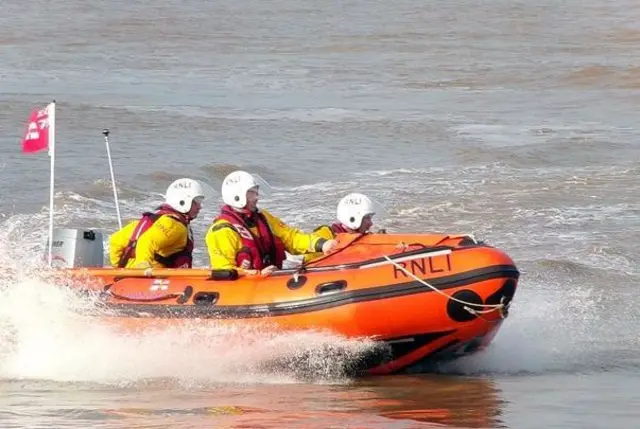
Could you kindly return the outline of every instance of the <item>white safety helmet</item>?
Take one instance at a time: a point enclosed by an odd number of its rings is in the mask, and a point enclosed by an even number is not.
[[[341,199],[337,207],[337,219],[345,226],[353,230],[357,230],[361,226],[363,218],[368,215],[372,215],[384,209],[381,206],[373,200],[365,195],[360,193],[351,193]]]
[[[268,194],[270,190],[268,183],[258,175],[254,175],[247,172],[238,170],[227,175],[222,184],[221,191],[224,203],[236,209],[242,209],[246,206],[247,202],[246,196],[248,191],[254,188],[261,194]]]
[[[190,210],[194,199],[199,198],[204,199],[205,193],[202,185],[198,181],[187,178],[181,178],[171,183],[166,192],[165,199],[166,204],[181,213],[188,213]]]

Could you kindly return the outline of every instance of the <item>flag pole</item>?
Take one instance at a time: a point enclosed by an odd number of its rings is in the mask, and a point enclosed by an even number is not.
[[[107,152],[113,191],[116,210],[117,212],[118,224],[120,229],[122,228],[122,224],[118,198],[117,196],[117,192],[113,166],[111,156],[108,135],[109,137],[109,129],[103,129],[103,134],[105,139],[105,143]]]
[[[49,144],[50,168],[50,196],[49,219],[49,229],[48,252],[48,263],[49,267],[52,267],[53,228],[54,198],[54,182],[55,160],[55,117],[56,103],[54,99],[49,106],[48,118],[49,120],[49,128],[48,126],[49,138],[48,140]]]

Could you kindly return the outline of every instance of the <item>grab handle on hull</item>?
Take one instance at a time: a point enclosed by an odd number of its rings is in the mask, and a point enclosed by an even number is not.
[[[325,283],[319,284],[316,288],[316,295],[322,295],[338,292],[344,290],[347,286],[347,282],[343,280],[336,280],[338,281],[333,281]]]
[[[111,297],[122,301],[137,302],[159,302],[175,298],[178,304],[185,304],[191,296],[193,292],[193,286],[186,286],[183,292],[153,293],[152,291],[146,292],[148,291],[141,292],[133,291],[128,294],[116,293],[111,290],[113,284],[105,286],[101,293],[101,297],[104,299]]]
[[[194,305],[214,305],[218,301],[219,297],[219,292],[199,292],[194,295],[193,300]]]

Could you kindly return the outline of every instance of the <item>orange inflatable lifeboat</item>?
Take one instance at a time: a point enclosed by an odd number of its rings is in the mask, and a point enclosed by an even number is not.
[[[267,323],[274,329],[294,330],[325,329],[352,338],[366,337],[380,342],[386,352],[363,363],[361,370],[368,374],[386,374],[417,370],[425,363],[456,358],[485,348],[492,340],[506,316],[517,286],[519,272],[511,258],[501,251],[467,236],[388,234],[345,235],[339,235],[339,246],[336,252],[299,267],[281,270],[268,277],[242,276],[232,280],[206,269],[169,269],[143,270],[100,268],[74,268],[63,271],[71,275],[75,286],[99,291],[101,304],[107,308],[111,321],[136,329],[179,323]]]

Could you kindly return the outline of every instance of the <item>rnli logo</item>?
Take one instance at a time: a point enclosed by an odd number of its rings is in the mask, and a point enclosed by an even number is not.
[[[38,140],[40,137],[40,132],[49,128],[49,124],[48,113],[46,109],[37,111],[37,119],[29,123],[28,128],[27,134],[24,140]]]
[[[164,291],[168,290],[168,287],[170,283],[170,281],[166,279],[155,279],[152,284],[149,290],[152,291]]]
[[[243,174],[239,173],[237,174],[233,174],[229,176],[224,180],[223,184],[228,186],[233,185],[238,185],[242,183],[242,182],[246,182],[249,189],[253,187],[258,186],[258,183],[256,182],[254,177],[248,174]]]
[[[345,204],[348,205],[361,205],[362,203],[362,198],[360,197],[350,197],[345,200]]]
[[[249,240],[253,240],[253,236],[250,231],[243,226],[238,224],[234,224],[233,226],[235,227],[238,233],[241,237],[246,239]]]
[[[177,189],[191,189],[192,187],[192,183],[189,181],[182,181],[174,184],[174,188]]]

